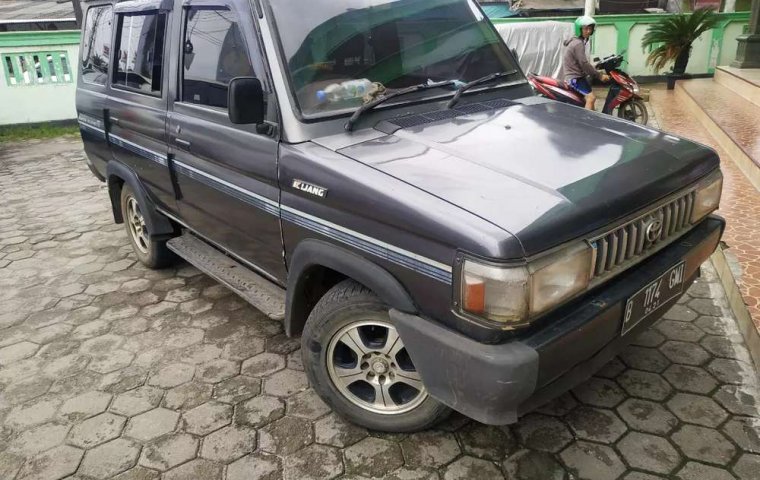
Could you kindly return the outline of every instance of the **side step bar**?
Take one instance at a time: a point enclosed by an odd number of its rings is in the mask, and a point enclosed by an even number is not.
[[[170,239],[167,243],[167,247],[178,255],[203,272],[229,288],[270,318],[277,320],[285,319],[285,290],[267,279],[259,275],[247,267],[191,234],[185,232],[183,235]]]

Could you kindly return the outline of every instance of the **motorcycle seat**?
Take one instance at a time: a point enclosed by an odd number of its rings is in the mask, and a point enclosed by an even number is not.
[[[561,88],[568,88],[565,82],[551,77],[536,75],[534,75],[534,78],[540,83]]]

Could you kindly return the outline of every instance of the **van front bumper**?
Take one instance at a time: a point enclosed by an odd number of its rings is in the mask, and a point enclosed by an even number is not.
[[[699,276],[700,265],[707,260],[717,246],[726,222],[718,216],[710,216],[677,241],[571,304],[555,311],[536,326],[505,343],[492,345],[480,343],[429,319],[391,309],[391,316],[429,393],[444,404],[482,423],[498,425],[516,422],[519,416],[545,403],[586,380],[608,362],[639,334],[661,317],[684,293],[673,298],[621,336],[624,309],[627,299],[680,262],[685,261],[683,293]]]

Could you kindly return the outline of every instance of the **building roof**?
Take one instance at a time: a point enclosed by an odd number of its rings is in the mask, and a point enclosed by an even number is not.
[[[23,22],[45,20],[50,20],[75,19],[74,7],[71,0],[2,0],[0,3],[0,23]]]

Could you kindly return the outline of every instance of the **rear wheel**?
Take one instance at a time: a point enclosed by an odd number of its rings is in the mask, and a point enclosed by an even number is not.
[[[302,352],[305,369],[311,384],[324,400],[338,413],[355,423],[374,430],[397,432],[409,432],[429,428],[448,416],[450,410],[429,395],[402,340],[389,318],[388,307],[372,292],[354,281],[348,280],[333,287],[317,304],[308,318],[302,337]]]
[[[648,112],[644,101],[640,99],[632,99],[625,102],[618,107],[618,117],[640,124],[645,125],[648,123]]]
[[[172,252],[167,248],[165,240],[158,240],[151,238],[145,219],[144,210],[145,206],[140,204],[131,187],[125,183],[121,191],[121,207],[126,231],[138,260],[146,266],[152,269],[163,268],[172,264],[176,258]]]

